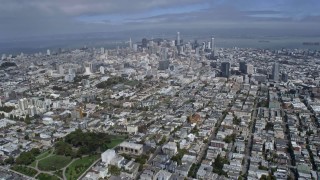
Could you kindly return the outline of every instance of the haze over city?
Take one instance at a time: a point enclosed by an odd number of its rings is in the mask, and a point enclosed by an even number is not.
[[[0,0],[0,178],[7,180],[17,179],[62,180],[217,180],[307,180],[320,179],[320,22],[319,0],[283,0],[132,0]]]
[[[198,32],[204,34],[215,33],[232,36],[239,35],[250,36],[254,35],[263,36],[319,36],[320,24],[320,11],[319,13],[320,2],[316,0],[300,1],[302,0],[282,0],[276,1],[254,0],[243,0],[239,1],[227,0],[141,0],[137,1],[125,0],[110,0],[106,1],[96,0],[58,0],[54,1],[48,0],[30,0],[26,1],[12,0],[1,0],[0,13],[0,23],[3,25],[0,30],[1,39],[12,39],[19,40],[19,38],[35,37],[53,35],[74,34],[104,32],[120,32],[124,35],[134,35],[140,32],[157,35],[169,32],[185,31],[189,34]]]

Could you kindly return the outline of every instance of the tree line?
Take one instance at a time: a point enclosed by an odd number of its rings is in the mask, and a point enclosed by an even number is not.
[[[59,155],[73,156],[77,157],[81,157],[82,155],[93,154],[98,151],[103,151],[109,148],[107,146],[106,144],[111,142],[110,136],[109,135],[104,133],[84,132],[82,130],[78,129],[77,130],[67,135],[64,139],[65,140],[58,141],[55,145],[55,153]]]

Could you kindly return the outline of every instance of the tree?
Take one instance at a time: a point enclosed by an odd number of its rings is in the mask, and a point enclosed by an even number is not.
[[[111,175],[117,176],[120,175],[121,169],[116,166],[112,165],[109,166],[109,171]]]
[[[271,130],[273,131],[274,129],[274,124],[271,122],[267,122],[266,127],[265,125],[265,129],[266,131]]]
[[[55,146],[55,153],[59,155],[62,155],[71,156],[72,152],[72,148],[71,145],[65,142],[61,141],[60,141],[56,143]]]
[[[4,112],[8,113],[15,109],[15,107],[13,106],[2,106],[1,108],[0,106],[0,111],[4,111]],[[4,115],[4,114],[3,113],[3,115]]]
[[[164,135],[161,140],[161,141],[157,144],[162,145],[166,142],[166,137]]]
[[[5,68],[13,66],[17,66],[16,63],[12,62],[6,62],[8,61],[4,62],[1,64],[1,67]]]
[[[135,159],[135,162],[142,164],[142,165],[146,163],[149,157],[147,155],[143,155],[138,157]]]
[[[199,130],[196,125],[191,131],[192,134],[198,134],[199,132]]]
[[[30,121],[31,119],[29,115],[30,114],[27,114],[25,119],[26,121]]]
[[[224,138],[224,142],[226,143],[230,143],[235,141],[236,134],[230,134],[232,135],[228,135]]]
[[[14,162],[14,158],[11,156],[8,157],[10,158],[5,159],[4,163],[5,161],[5,164],[13,164]]]
[[[200,164],[197,164],[193,163],[188,173],[188,177],[196,178],[196,176],[197,172],[200,167]]]
[[[258,169],[261,170],[263,170],[268,171],[268,167],[265,167],[261,165],[259,165]]]
[[[240,125],[241,121],[241,119],[236,117],[235,115],[233,119],[233,124],[236,125]]]
[[[212,166],[213,166],[213,172],[219,174],[219,175],[223,175],[227,177],[227,173],[222,170],[224,165],[224,164],[228,164],[229,163],[227,159],[223,157],[220,156],[220,153],[215,160]]]
[[[31,120],[29,119],[25,119],[24,123],[25,122],[27,124],[31,124]]]
[[[261,180],[267,180],[267,176],[266,175],[262,175],[260,179]]]
[[[182,164],[181,160],[184,155],[188,152],[186,149],[178,149],[178,153],[174,156],[171,158],[171,160],[176,161],[178,165],[181,165]]]
[[[28,135],[25,135],[24,139],[27,140],[29,140],[30,139]]]
[[[39,155],[41,153],[40,150],[41,149],[36,148],[32,148],[30,152],[35,156]]]
[[[72,149],[72,146],[78,148],[77,155],[81,155],[93,153],[97,151],[98,150],[103,150],[106,146],[106,144],[111,142],[109,135],[105,133],[84,132],[81,131],[83,130],[77,129],[77,130],[67,135],[63,143],[68,144],[67,146],[71,146],[67,148]],[[59,147],[63,154],[65,149],[61,147]],[[71,151],[67,151],[70,152],[71,155]]]
[[[32,163],[35,159],[35,158],[34,154],[30,151],[28,152],[22,152],[16,160],[16,162],[17,164],[28,165]]]

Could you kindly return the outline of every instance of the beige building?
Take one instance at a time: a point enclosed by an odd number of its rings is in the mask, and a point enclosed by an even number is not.
[[[130,142],[123,142],[118,146],[119,148],[119,153],[122,153],[132,155],[136,155],[138,156],[142,154],[143,152],[143,146],[142,144],[138,144]]]

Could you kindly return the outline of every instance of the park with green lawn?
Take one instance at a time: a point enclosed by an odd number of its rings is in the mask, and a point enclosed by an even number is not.
[[[79,130],[77,130],[67,135],[63,140],[56,142],[53,148],[41,152],[35,149],[29,152],[22,153],[16,160],[14,164],[11,168],[13,170],[37,179],[47,179],[51,180],[62,179],[77,179],[95,162],[100,158],[100,154],[106,150],[115,147],[127,138],[124,136],[109,135],[105,133],[100,133],[86,132]]]
[[[39,161],[38,166],[38,168],[42,171],[55,171],[63,168],[67,165],[72,161],[72,158],[67,156],[59,155],[52,155]]]
[[[35,177],[37,178],[35,179],[44,180],[59,180],[61,179],[56,176],[50,175],[45,173],[41,173]]]
[[[76,179],[86,170],[98,159],[101,157],[97,155],[91,155],[89,156],[83,157],[79,159],[78,159],[73,162],[66,168],[66,172],[65,173],[68,180]]]

